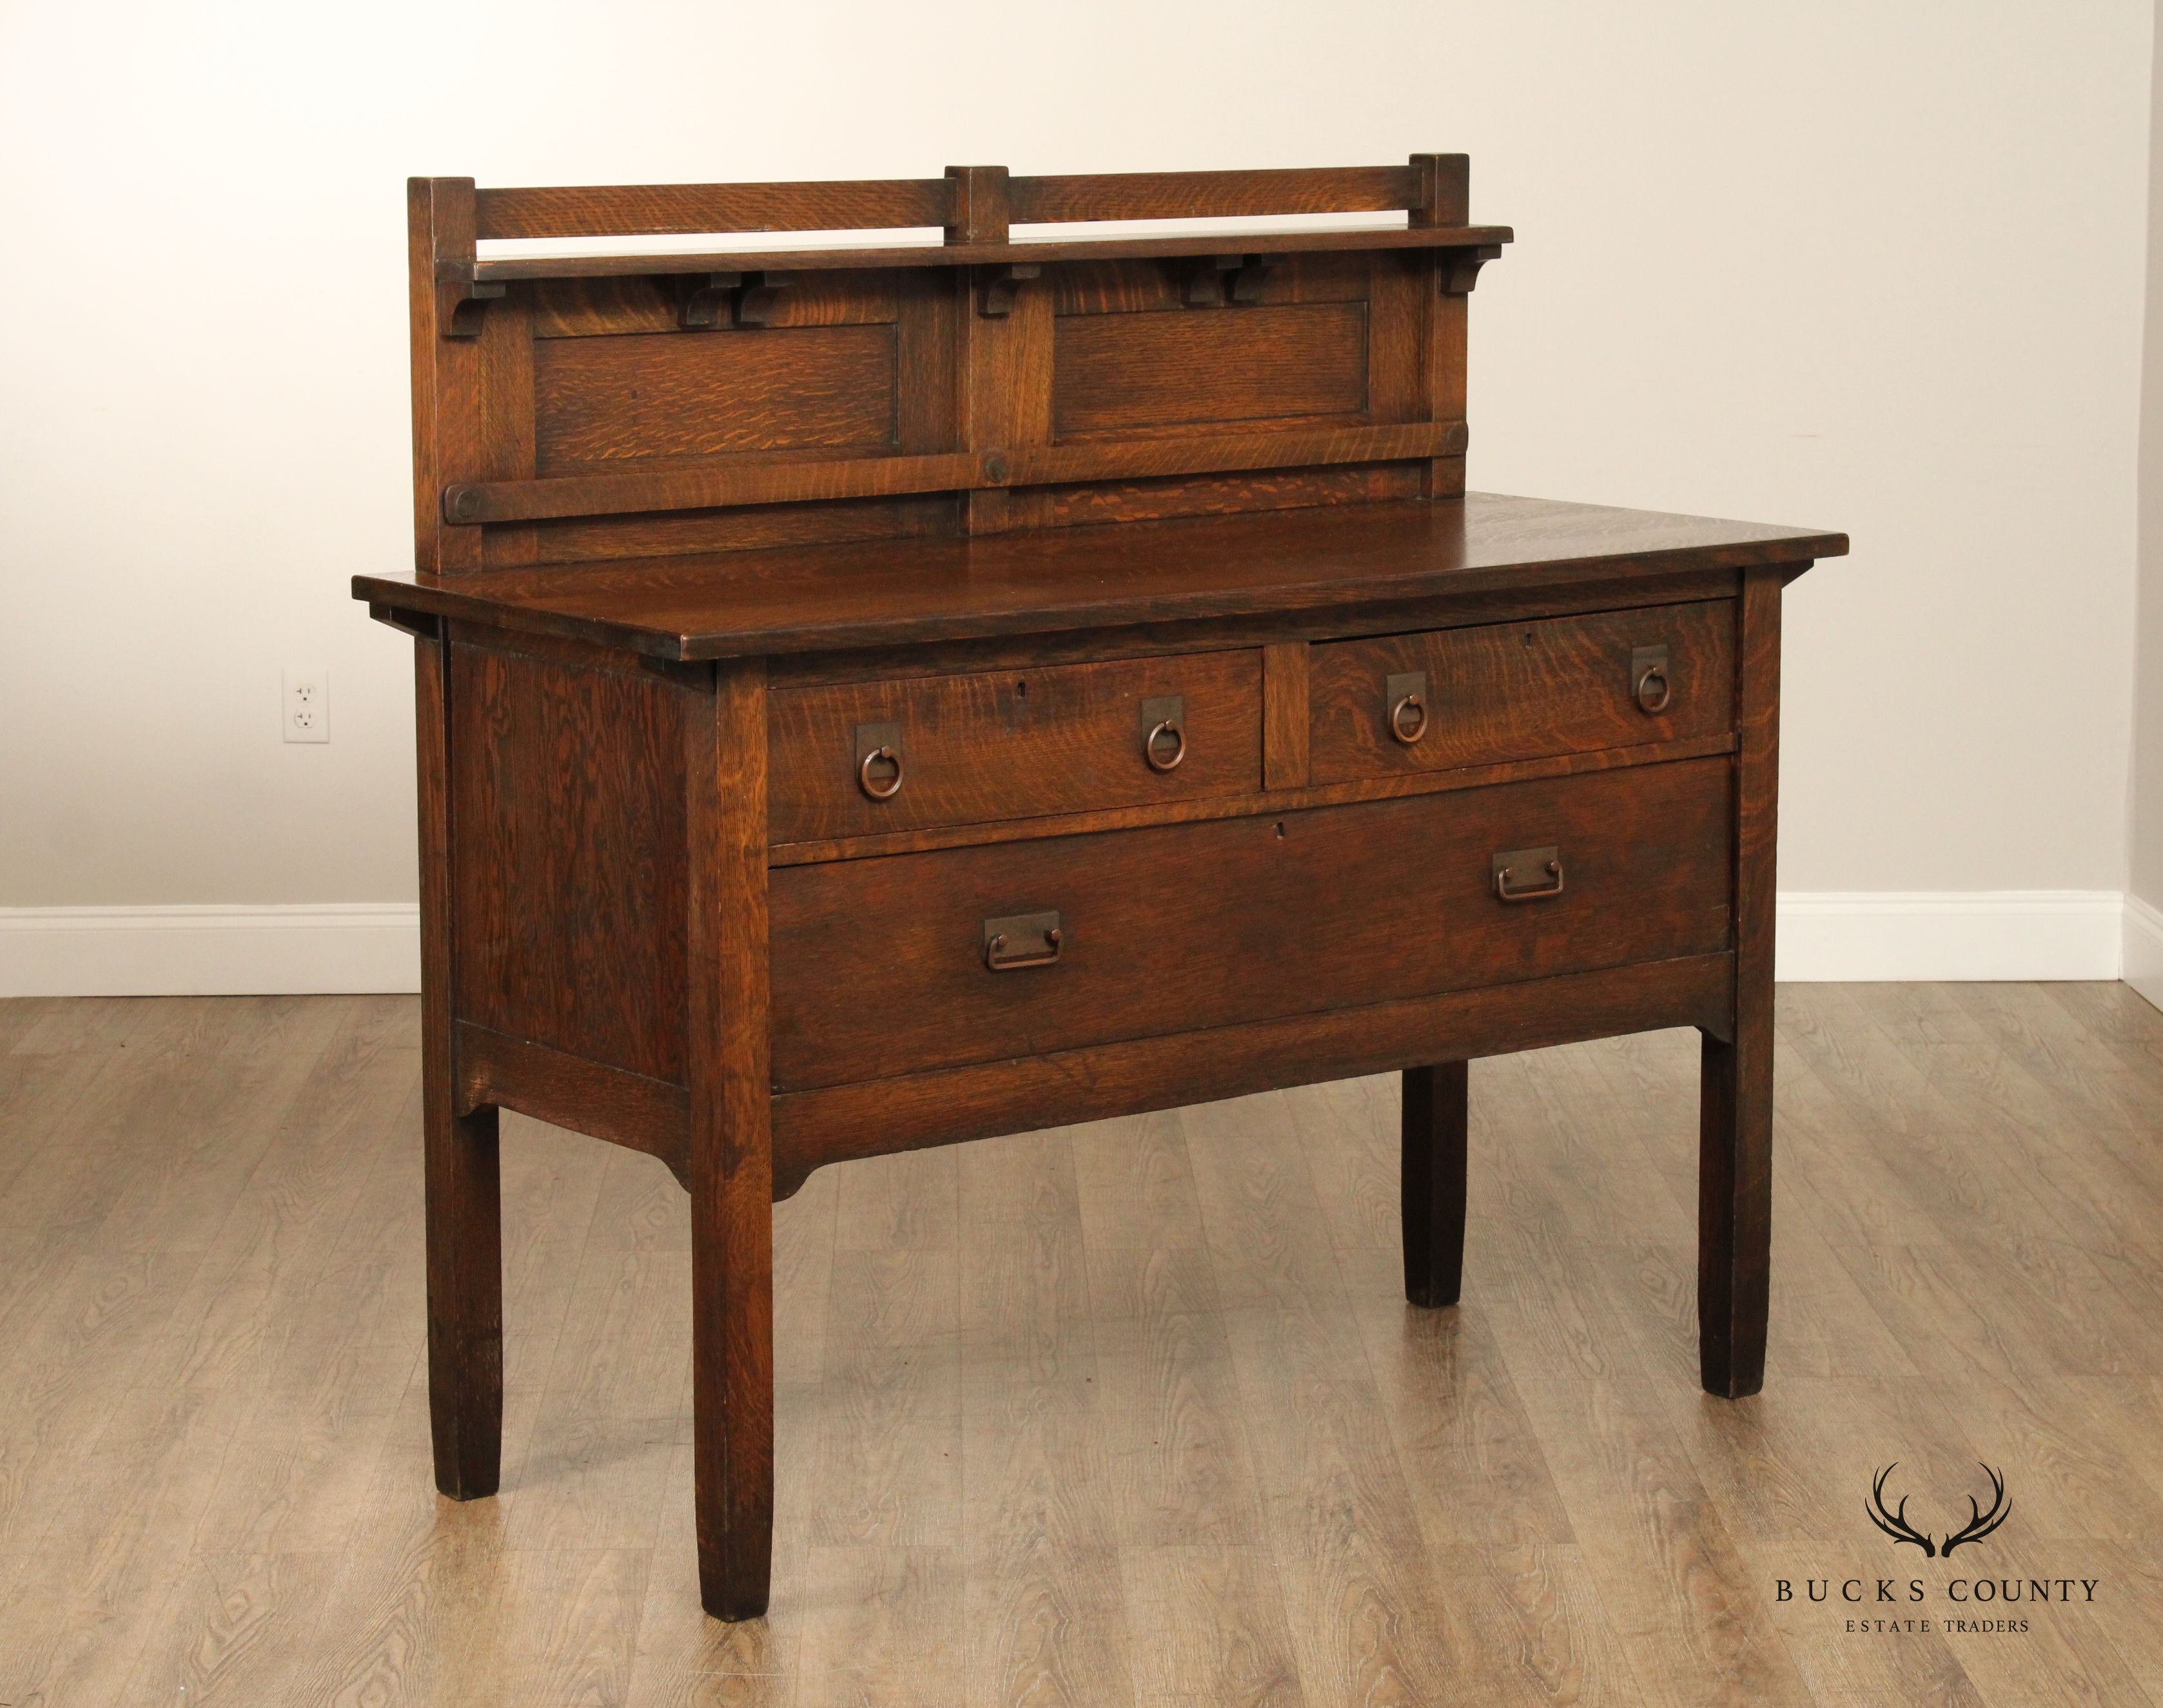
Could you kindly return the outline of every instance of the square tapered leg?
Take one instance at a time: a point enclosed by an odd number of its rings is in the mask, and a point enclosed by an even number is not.
[[[766,791],[766,687],[762,665],[728,663],[684,692],[690,860],[689,943],[691,1123],[689,1177],[692,1212],[695,1504],[702,1603],[711,1615],[732,1622],[764,1614],[769,1595],[774,1489],[771,1096]]]
[[[1406,1298],[1417,1306],[1436,1307],[1454,1303],[1459,1297],[1466,1214],[1468,1063],[1459,1061],[1407,1070],[1402,1075],[1401,1150],[1401,1214]]]

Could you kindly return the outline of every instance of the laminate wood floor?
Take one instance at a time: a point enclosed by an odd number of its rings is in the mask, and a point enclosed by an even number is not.
[[[503,1493],[462,1507],[432,1492],[425,1390],[416,1002],[393,997],[0,1003],[0,1704],[1097,1704],[2163,1702],[2163,1018],[2121,985],[1783,988],[1773,1333],[1767,1393],[1733,1406],[1696,1391],[1693,1292],[1695,1038],[1675,1033],[1479,1063],[1473,1070],[1472,1220],[1464,1304],[1425,1314],[1401,1302],[1394,1079],[1364,1080],[825,1170],[777,1213],[779,1507],[772,1617],[728,1628],[698,1611],[691,1528],[686,1205],[659,1162],[506,1115],[504,1125],[508,1403]],[[1949,1561],[1889,1543],[1863,1517],[1872,1470],[1893,1461],[1918,1525],[1943,1531],[1995,1465],[2014,1501],[2005,1527]],[[1946,1583],[1981,1575],[2096,1580],[2093,1602],[1949,1608]],[[2025,1631],[1849,1632],[1851,1617],[2019,1617]],[[1925,1606],[1841,1606],[1841,1583],[1921,1580]]]

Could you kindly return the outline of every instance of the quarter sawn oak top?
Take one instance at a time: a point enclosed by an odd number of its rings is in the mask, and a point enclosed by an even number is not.
[[[1252,615],[1600,577],[1812,560],[1847,552],[1847,536],[1839,533],[1474,492],[1460,500],[1343,506],[961,537],[924,537],[461,574],[354,577],[354,596],[385,609],[482,621],[504,629],[568,636],[662,659],[690,661],[1063,631],[1158,621]]]

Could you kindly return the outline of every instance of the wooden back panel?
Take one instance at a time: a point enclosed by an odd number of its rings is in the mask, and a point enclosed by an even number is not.
[[[1002,167],[956,167],[937,180],[479,190],[467,179],[410,182],[417,558],[437,572],[963,530],[974,532],[1462,492],[1465,291],[1506,231],[1468,226],[1464,156],[1419,155],[1404,167],[1013,178]],[[551,259],[481,258],[480,240],[937,227],[944,240],[904,246]],[[1012,240],[1012,224],[1401,210],[1408,228],[1113,240]]]

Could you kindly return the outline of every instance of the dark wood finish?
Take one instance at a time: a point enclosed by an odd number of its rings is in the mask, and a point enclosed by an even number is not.
[[[681,927],[689,873],[682,785],[681,695],[666,684],[453,642],[449,791],[460,832],[453,880],[462,933],[455,975],[458,1017],[656,1080],[683,1083],[688,1054],[682,1006],[686,951]]]
[[[1401,1079],[1401,1212],[1406,1300],[1414,1304],[1431,1308],[1455,1303],[1460,1294],[1467,1209],[1469,1064],[1462,1060],[1406,1069]]]
[[[469,338],[451,337],[451,322],[468,295],[463,286],[439,283],[437,269],[444,260],[470,264],[474,250],[474,187],[470,179],[411,180],[408,186],[409,311],[412,391],[412,450],[416,503],[416,564],[420,570],[443,572],[479,566],[482,542],[478,529],[446,525],[438,497],[445,486],[482,474],[479,350]]]
[[[683,1085],[651,1079],[465,1021],[453,1022],[457,1114],[462,1117],[484,1107],[508,1107],[527,1115],[653,1155],[689,1189],[689,1093]]]
[[[1312,776],[1318,782],[1500,762],[1548,754],[1695,738],[1731,727],[1734,677],[1732,602],[1721,601],[1333,643],[1311,648]],[[1400,671],[1425,674],[1427,723],[1409,744],[1390,734],[1385,683]],[[1632,652],[1654,644],[1668,647],[1668,699],[1658,712],[1648,712],[1635,697]]]
[[[940,227],[949,218],[950,188],[940,179],[747,184],[490,189],[476,197],[477,232],[483,238],[502,239]]]
[[[1181,259],[1225,253],[1275,254],[1387,252],[1435,252],[1495,247],[1514,240],[1509,227],[1468,225],[1454,227],[1309,227],[1294,230],[1110,237],[1087,235],[972,243],[901,240],[857,248],[775,247],[771,248],[488,259],[441,269],[454,282],[501,283],[538,279],[685,275],[731,270],[816,271],[866,266],[882,268],[989,267],[1111,259]]]
[[[417,646],[431,1412],[439,1486],[467,1498],[497,1486],[502,1390],[497,1110],[507,1107],[655,1156],[688,1188],[691,1207],[694,1502],[703,1605],[728,1620],[766,1608],[774,1507],[772,1204],[825,1163],[1347,1076],[1401,1070],[1405,1286],[1414,1303],[1445,1306],[1461,1285],[1470,1058],[1622,1032],[1689,1025],[1703,1032],[1700,1319],[1705,1387],[1733,1397],[1763,1380],[1771,1123],[1771,990],[1779,592],[1841,535],[1466,493],[1468,295],[1511,233],[1473,222],[1465,157],[1419,154],[1385,168],[1031,177],[984,165],[921,180],[495,190],[443,178],[408,186],[416,573],[355,578],[355,594]],[[1402,212],[1402,226],[1091,237],[1089,222]],[[618,254],[481,253],[484,243],[621,238]],[[636,239],[704,232],[700,254],[657,254]],[[872,229],[869,244],[787,235]]]
[[[684,754],[691,877],[686,920],[690,955],[689,1161],[693,1247],[693,1341],[698,1539],[702,1604],[718,1617],[735,1621],[763,1613],[768,1596],[773,1497],[772,1211],[767,867],[765,851],[766,707],[763,673],[755,662],[721,666],[711,688],[684,690]]]
[[[1762,1389],[1768,1311],[1773,1109],[1773,1017],[1780,582],[1770,571],[1747,573],[1736,610],[1739,697],[1733,835],[1736,995],[1731,1033],[1703,1039],[1701,1073],[1698,1297],[1703,1385],[1708,1392],[1736,1399]]]
[[[1368,404],[1368,316],[1364,302],[1264,306],[1236,316],[1152,313],[1133,321],[1118,315],[1069,316],[1059,319],[1054,345],[1054,428],[1061,441],[1160,425],[1224,425],[1273,418],[1361,417]]]
[[[1661,604],[1734,597],[1736,577],[1730,571],[1714,569],[1631,577],[1626,597],[1600,582],[1509,585],[1459,596],[1368,602],[1320,611],[1262,612],[1200,625],[1178,621],[1129,624],[1111,630],[1065,631],[770,656],[769,682],[775,688],[1189,652],[1199,631],[1229,648],[1411,632],[1612,609],[1618,602]],[[588,645],[583,654],[589,659],[612,658],[625,668],[676,671],[699,666]],[[505,631],[496,645],[579,645],[551,637],[518,636]],[[378,609],[379,620],[393,621],[395,614]]]
[[[908,853],[1232,818],[1446,792],[1731,753],[1735,738],[1725,731],[1716,736],[1660,744],[1557,755],[1530,760],[1298,789],[1266,787],[1261,793],[1200,797],[1139,807],[932,827],[918,830],[805,841],[776,841],[769,851],[772,865],[782,866],[875,858]]]
[[[1474,494],[1458,504],[1403,503],[982,538],[930,538],[624,562],[570,573],[539,569],[433,578],[356,577],[355,595],[398,610],[428,612],[677,660],[779,655],[1103,629],[1139,624],[1311,613],[1323,632],[1334,613],[1365,604],[1597,586],[1605,603],[1631,606],[1635,582],[1688,572],[1798,562],[1846,551],[1838,534]]]
[[[1004,166],[948,167],[945,175],[949,205],[942,222],[945,244],[964,248],[1005,245],[1008,240],[1010,216],[1009,172]]]
[[[1421,205],[1423,191],[1415,167],[1406,166],[1019,177],[1011,181],[1013,218],[1024,222],[1056,222],[1165,218],[1246,217],[1294,214],[1397,211]]]
[[[1261,669],[1259,654],[1248,650],[777,692],[771,703],[770,833],[776,842],[831,838],[1253,792],[1260,784]],[[872,799],[860,786],[851,732],[858,726],[892,722],[903,725],[908,748],[902,786],[888,799]],[[1154,770],[1144,757],[1139,709],[1144,699],[1165,694],[1183,697],[1183,751],[1175,770]]]
[[[444,518],[452,523],[491,523],[741,505],[801,504],[826,499],[943,491],[977,492],[987,488],[1347,462],[1443,453],[1462,447],[1464,431],[1456,423],[1415,423],[1107,445],[1082,444],[985,452],[780,460],[724,467],[673,467],[640,472],[453,483],[444,490]]]
[[[658,457],[704,456],[725,452],[885,447],[895,438],[896,342],[892,324],[801,327],[762,336],[697,337],[653,333],[542,341],[535,370],[537,441],[541,473]]]
[[[814,1169],[836,1162],[1238,1096],[1338,1078],[1398,1070],[1425,1061],[1536,1049],[1590,1037],[1691,1025],[1714,1035],[1731,1014],[1733,957],[1726,953],[1660,962],[1072,1050],[776,1096],[773,1100],[776,1194],[789,1196]]]
[[[773,1063],[776,1088],[790,1090],[1484,985],[1723,950],[1729,942],[1729,765],[1704,760],[1464,792],[1037,842],[1018,842],[871,860],[778,869],[772,875]],[[1060,964],[1028,974],[993,975],[982,964],[979,928],[984,917],[1045,908],[1062,913],[1068,938]],[[1490,874],[1493,853],[1542,841],[1563,846],[1569,886],[1552,901],[1517,907],[1497,902]],[[856,938],[877,942],[876,954],[847,956],[848,976],[833,976],[834,955]]]
[[[1303,789],[1310,781],[1310,646],[1306,641],[1290,641],[1267,645],[1264,650],[1264,762],[1265,786],[1272,791]]]
[[[499,1486],[503,1395],[502,1297],[498,1116],[493,1106],[460,1109],[455,1090],[452,1026],[457,957],[453,875],[466,860],[454,855],[454,807],[445,782],[450,729],[451,674],[442,641],[423,639],[416,642],[421,910],[422,922],[422,1068],[428,1352],[432,1431],[436,1486],[452,1499],[466,1500],[493,1494]]]

